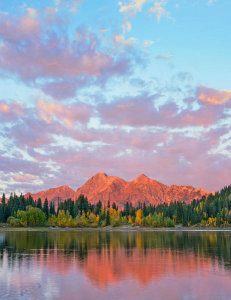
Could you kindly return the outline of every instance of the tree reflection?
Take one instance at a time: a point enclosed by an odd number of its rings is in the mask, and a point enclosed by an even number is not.
[[[128,273],[135,274],[139,280],[147,280],[156,274],[161,274],[162,270],[167,270],[169,267],[174,273],[189,267],[194,268],[198,262],[203,265],[206,259],[206,263],[223,265],[230,270],[230,257],[231,253],[230,236],[230,232],[116,232],[87,231],[81,232],[67,231],[45,232],[9,232],[1,233],[0,240],[0,264],[2,267],[4,256],[7,256],[8,268],[13,268],[16,264],[19,268],[23,264],[29,267],[32,262],[39,264],[43,264],[47,267],[56,269],[59,268],[64,272],[75,265],[86,273],[88,277],[94,281],[99,285],[108,281],[114,280],[118,280]],[[176,263],[181,267],[161,265],[162,260],[171,264]]]

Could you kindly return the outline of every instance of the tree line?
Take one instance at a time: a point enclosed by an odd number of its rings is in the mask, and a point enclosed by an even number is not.
[[[7,201],[4,193],[0,205],[0,223],[7,223],[12,226],[40,226],[83,227],[102,227],[110,225],[114,226],[118,226],[122,224],[157,227],[173,227],[178,224],[186,227],[198,225],[215,227],[228,226],[231,224],[231,185],[223,188],[221,191],[198,200],[194,200],[189,204],[182,202],[176,201],[169,204],[165,203],[157,205],[147,205],[144,203],[139,203],[137,208],[127,201],[122,209],[118,209],[116,203],[110,203],[110,200],[105,206],[100,200],[95,204],[90,203],[85,195],[80,195],[77,200],[68,199],[64,201],[60,201],[56,204],[45,199],[43,204],[41,199],[35,200],[30,196],[26,198],[22,195],[11,194]]]

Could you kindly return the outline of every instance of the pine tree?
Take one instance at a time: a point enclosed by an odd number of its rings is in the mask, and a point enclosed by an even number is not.
[[[47,197],[44,202],[43,209],[44,214],[45,213],[47,219],[49,214],[48,202]]]
[[[108,208],[106,216],[106,226],[109,226],[110,224],[110,213]]]
[[[101,211],[102,206],[102,202],[99,200],[96,205],[95,212],[96,215],[99,215]]]
[[[38,198],[37,204],[37,208],[42,209],[42,205],[41,198]]]
[[[50,205],[49,211],[51,215],[54,215],[55,213],[55,207],[53,202],[51,200]]]
[[[5,193],[3,193],[2,198],[2,205],[5,205],[6,203],[6,199],[5,201],[6,197],[5,199]]]
[[[1,203],[0,208],[0,221],[1,223],[5,222],[4,209],[3,205]]]

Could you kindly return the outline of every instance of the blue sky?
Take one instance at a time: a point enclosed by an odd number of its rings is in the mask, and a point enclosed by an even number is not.
[[[231,2],[227,0],[135,0],[119,1],[93,0],[20,1],[13,0],[0,3],[0,126],[1,130],[0,163],[0,192],[18,192],[37,191],[64,184],[76,188],[96,172],[104,172],[130,180],[142,173],[168,184],[185,184],[216,190],[230,183],[231,117],[231,61],[230,16]]]

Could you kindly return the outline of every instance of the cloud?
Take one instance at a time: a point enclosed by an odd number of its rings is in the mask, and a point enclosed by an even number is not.
[[[71,13],[76,13],[78,9],[82,2],[82,0],[74,0],[71,5],[70,10]]]
[[[126,39],[122,34],[120,35],[115,35],[114,39],[114,43],[118,45],[125,46],[129,46],[133,45],[136,41],[136,39],[132,37]]]
[[[152,96],[145,94],[145,93],[135,97],[128,97],[115,100],[109,103],[100,104],[98,108],[100,117],[101,117],[103,123],[115,126],[132,126],[136,127],[149,126],[162,126],[170,128],[181,128],[191,126],[200,126],[207,127],[217,123],[223,119],[225,120],[227,116],[225,113],[225,105],[220,105],[218,108],[215,104],[219,101],[224,104],[224,96],[223,92],[215,93],[223,96],[221,100],[210,98],[205,98],[204,94],[201,94],[202,88],[198,87],[195,92],[195,97],[185,98],[184,103],[185,108],[179,108],[175,102],[167,102],[157,108],[153,105],[164,95],[164,91]],[[227,94],[225,94],[225,100],[228,100]],[[207,89],[203,88],[203,91],[208,91]],[[194,108],[196,104],[198,108]]]
[[[37,10],[31,7],[29,8],[27,8],[27,12],[28,16],[34,19],[36,19],[38,16],[38,12],[36,11]]]
[[[126,141],[126,136],[110,134],[114,141],[103,144],[93,151],[87,146],[80,149],[75,148],[67,149],[63,149],[56,147],[56,151],[49,155],[49,158],[56,162],[60,167],[60,172],[64,174],[66,169],[70,170],[67,176],[69,181],[75,188],[84,182],[81,176],[88,178],[100,170],[108,173],[120,176],[126,179],[132,179],[143,172],[149,176],[168,184],[188,184],[206,188],[209,190],[215,190],[230,182],[230,160],[226,157],[219,153],[215,154],[208,154],[210,149],[217,146],[221,137],[227,130],[217,130],[201,131],[199,138],[186,137],[184,133],[160,133],[140,131],[141,132],[131,131],[127,136],[127,144]],[[214,176],[210,176],[207,174],[219,174],[221,179]],[[162,145],[158,146],[160,140]],[[85,168],[86,164],[90,167]],[[76,178],[79,178],[77,183]]]
[[[154,41],[150,40],[146,40],[143,42],[143,46],[146,48],[149,47],[154,44]]]
[[[98,109],[103,122],[115,125],[139,126],[152,125],[155,119],[156,111],[153,104],[153,100],[158,97],[158,95],[150,96],[145,95],[141,95],[133,98],[122,98],[117,101],[106,104],[100,104]]]
[[[6,174],[9,173],[17,173],[30,174],[36,176],[41,176],[41,174],[46,174],[46,172],[50,172],[48,173],[51,174],[51,170],[44,164],[40,164],[37,162],[24,159],[21,157],[8,157],[1,155],[0,156],[0,170]]]
[[[15,101],[8,103],[4,101],[0,101],[0,116],[1,120],[5,122],[9,122],[13,121],[20,116],[23,116],[25,110],[23,105]]]
[[[131,16],[136,14],[137,13],[142,11],[143,6],[147,3],[153,3],[153,6],[149,8],[148,12],[152,15],[152,14],[156,16],[158,23],[163,16],[170,18],[170,14],[165,8],[167,1],[163,0],[155,1],[157,0],[129,0],[127,4],[122,3],[124,2],[119,1],[118,4],[120,7],[120,12]]]
[[[76,31],[75,38],[70,38],[67,32],[67,25],[61,18],[55,17],[55,22],[50,16],[43,19],[30,11],[30,12],[18,18],[12,18],[8,16],[3,16],[0,20],[0,38],[3,40],[0,48],[0,69],[7,74],[17,75],[20,79],[28,84],[32,84],[41,88],[50,95],[54,95],[53,87],[57,86],[60,91],[59,99],[64,99],[74,95],[77,88],[97,83],[105,82],[115,76],[122,76],[130,72],[133,60],[136,60],[136,56],[130,53],[123,53],[123,56],[118,53],[111,52],[106,49],[104,51],[99,39],[96,35],[80,26]],[[132,43],[134,39],[123,39],[123,36],[117,36],[116,41],[127,45]],[[129,29],[128,22],[125,28]]]
[[[76,94],[76,90],[80,89],[88,85],[89,84],[90,85],[94,83],[94,81],[90,80],[85,77],[83,77],[79,76],[79,77],[74,80],[75,79],[63,79],[52,82],[45,83],[41,85],[41,89],[45,94],[49,95],[53,98],[59,100],[76,97],[75,96]]]
[[[132,27],[131,23],[129,21],[125,21],[122,25],[122,29],[123,33],[130,32]]]
[[[220,90],[216,90],[211,88],[208,88],[204,86],[199,86],[197,90],[197,96],[198,100],[199,100],[206,103],[214,104],[218,105],[223,104],[229,102],[231,102],[231,91]]]
[[[141,11],[143,6],[147,1],[148,0],[130,0],[128,4],[126,5],[123,4],[123,2],[118,2],[118,3],[120,7],[120,12],[123,13],[127,13],[136,14],[136,13]]]
[[[216,0],[209,0],[208,3],[208,5],[211,5],[215,3],[216,2],[218,1]]]
[[[29,182],[34,181],[38,179],[38,176],[37,176],[30,174],[19,174],[21,173],[12,175],[13,180],[17,182]]]
[[[46,21],[49,23],[52,23],[50,24],[54,23],[57,18],[58,12],[58,8],[56,7],[46,7],[45,12]]]
[[[180,111],[174,103],[167,103],[156,109],[154,105],[159,98],[159,94],[150,96],[144,94],[137,97],[117,100],[111,103],[102,103],[94,107],[97,116],[103,118],[100,127],[90,128],[87,123],[93,113],[90,107],[82,107],[81,103],[66,104],[55,101],[51,102],[38,101],[36,107],[24,107],[24,113],[20,116],[16,116],[11,125],[4,129],[4,136],[13,143],[7,149],[15,149],[8,158],[8,152],[0,153],[0,168],[7,178],[13,178],[11,182],[3,181],[7,192],[16,189],[22,191],[36,191],[60,185],[67,184],[75,188],[83,183],[85,179],[97,172],[102,171],[128,179],[132,179],[141,172],[166,184],[188,184],[213,190],[221,187],[230,180],[230,157],[227,156],[230,152],[231,142],[229,134],[230,125],[214,125],[223,115],[224,104],[218,105],[200,101],[200,108],[197,112],[190,109],[195,99],[186,99],[188,105],[187,110]],[[16,154],[19,148],[25,155]],[[70,120],[73,126],[68,126],[66,120]],[[204,128],[195,126],[206,124]],[[82,122],[79,126],[77,121]]]
[[[63,120],[65,121],[67,125],[71,125],[76,122],[84,123],[88,122],[92,114],[92,108],[88,105],[81,103],[76,103],[72,105],[65,105],[56,101],[49,101],[39,100],[37,104],[37,107],[38,115],[48,123],[51,123],[54,118],[56,118],[59,120]]]
[[[158,2],[156,2],[155,1],[154,6],[149,9],[149,13],[155,15],[158,22],[160,22],[160,19],[164,16],[168,18],[170,17],[170,13],[163,7],[166,6],[167,2],[168,1],[164,1],[162,0]]]
[[[77,12],[79,8],[82,3],[82,0],[55,0],[55,4],[59,9],[66,10],[71,13],[73,14]]]
[[[31,115],[31,117],[23,118],[23,122],[19,122],[15,124],[9,128],[5,130],[5,134],[8,138],[13,140],[15,145],[20,149],[34,148],[38,148],[51,143],[54,142],[53,134],[58,134],[62,132],[62,128],[58,122],[48,123],[44,120],[38,120],[35,116]]]
[[[171,54],[158,54],[160,55],[156,56],[156,59],[161,60],[167,60],[173,57],[172,56]]]
[[[40,26],[39,22],[37,18],[37,13],[34,9],[30,8],[28,8],[26,14],[17,19],[13,19],[11,18],[7,15],[1,15],[0,18],[0,35],[3,40],[3,44],[1,48],[5,46],[6,46],[7,42],[13,44],[17,43],[21,40],[32,38],[38,36],[39,30],[40,30]]]

